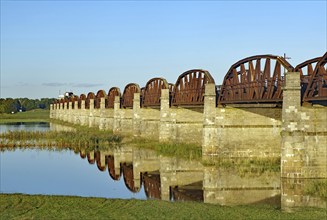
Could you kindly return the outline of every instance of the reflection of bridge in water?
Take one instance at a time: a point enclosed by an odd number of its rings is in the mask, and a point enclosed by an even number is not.
[[[287,178],[327,178],[327,80],[327,52],[323,56],[306,61],[294,67],[283,58],[278,56],[268,55],[253,56],[241,60],[232,65],[226,74],[222,85],[217,86],[214,79],[208,71],[197,69],[186,71],[179,76],[175,84],[168,83],[165,79],[157,77],[149,80],[143,88],[133,82],[125,86],[123,93],[116,87],[112,87],[107,93],[103,90],[99,90],[96,94],[92,92],[59,100],[51,106],[50,117],[69,122],[107,130],[111,130],[117,133],[125,133],[161,141],[187,142],[196,143],[202,146],[202,154],[204,158],[219,157],[257,157],[262,158],[281,157],[281,176]]]
[[[231,168],[219,168],[211,166],[204,166],[199,162],[159,156],[153,151],[128,147],[123,147],[105,151],[80,151],[81,158],[87,159],[90,164],[96,164],[100,172],[108,172],[110,178],[117,181],[123,178],[125,185],[131,192],[135,193],[139,192],[142,186],[148,199],[156,199],[180,201],[198,201],[223,205],[258,204],[267,204],[279,207],[281,204],[283,209],[292,209],[293,207],[310,206],[325,208],[327,203],[322,199],[310,196],[304,194],[304,189],[307,184],[305,181],[296,182],[281,180],[278,172],[249,173],[241,174],[237,169]]]

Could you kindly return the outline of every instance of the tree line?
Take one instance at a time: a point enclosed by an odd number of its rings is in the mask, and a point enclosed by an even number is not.
[[[9,113],[23,111],[27,111],[35,109],[49,109],[51,104],[57,99],[53,98],[44,98],[38,99],[18,98],[14,98],[16,99],[10,98],[1,98],[0,101],[0,113]]]

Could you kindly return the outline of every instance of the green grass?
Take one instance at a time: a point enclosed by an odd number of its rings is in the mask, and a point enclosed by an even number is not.
[[[20,122],[45,122],[49,121],[49,117],[50,111],[48,110],[37,109],[33,110],[24,112],[18,112],[14,114],[0,114],[0,123]]]
[[[325,180],[318,180],[314,181],[307,186],[305,190],[305,193],[310,195],[317,196],[324,198],[326,201],[327,199],[327,179],[323,179]]]
[[[0,148],[4,148],[27,147],[40,146],[42,147],[47,146],[51,146],[59,148],[67,147],[82,147],[85,149],[89,149],[91,150],[96,148],[99,150],[108,148],[110,146],[115,146],[121,142],[122,138],[107,131],[101,131],[95,128],[76,127],[73,131],[9,131],[4,133],[0,133]]]
[[[293,213],[286,213],[273,207],[265,205],[256,205],[236,206],[232,207],[201,203],[191,202],[171,202],[155,200],[137,200],[131,199],[127,200],[119,199],[89,198],[66,196],[51,196],[33,195],[11,194],[0,194],[0,207],[1,219],[225,219],[274,219],[278,220],[287,219],[302,220],[327,219],[326,210],[317,208],[302,208]]]
[[[141,148],[151,149],[157,152],[162,155],[167,156],[172,156],[186,159],[195,160],[201,160],[202,158],[202,150],[201,146],[195,144],[177,143],[159,142],[154,140],[150,140],[141,138],[135,138],[124,141],[125,144],[130,145]]]
[[[227,169],[231,168],[237,171],[240,176],[244,176],[245,174],[260,175],[265,172],[280,172],[280,157],[272,158],[222,158],[216,157],[218,158],[213,158],[209,160],[203,160],[202,163],[205,166],[214,166],[218,168],[222,168]]]

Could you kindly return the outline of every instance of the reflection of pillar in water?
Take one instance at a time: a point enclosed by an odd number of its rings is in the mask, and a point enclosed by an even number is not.
[[[134,193],[139,192],[141,183],[139,183],[135,184],[133,174],[133,164],[131,163],[123,163],[122,166],[123,175],[124,179],[125,185],[130,191]],[[138,181],[140,182],[140,180]]]
[[[113,155],[108,155],[107,158],[108,170],[110,177],[114,180],[118,180],[120,179],[121,171],[120,169],[119,172],[116,172],[115,168],[114,163],[115,160]]]
[[[158,155],[153,151],[135,148],[133,148],[133,173],[135,185],[136,187],[140,187],[141,175],[141,173],[148,172],[156,171],[160,169],[160,163]]]
[[[160,171],[161,193],[161,200],[170,200],[170,187],[174,186],[178,186],[191,184],[203,180],[203,165],[199,162],[191,161],[187,161],[179,159],[173,158],[164,157],[160,156]]]
[[[104,153],[100,151],[96,151],[98,152],[95,152],[95,155],[98,169],[101,171],[105,171],[106,169],[106,158]]]
[[[96,163],[95,162],[94,157],[94,151],[89,151],[87,154],[87,158],[89,163],[92,164]]]
[[[114,156],[115,160],[114,161],[115,173],[119,173],[121,168],[121,164],[125,162],[132,162],[133,158],[132,157],[132,147],[120,147],[122,148],[118,148],[114,149]]]
[[[204,203],[214,203],[222,205],[231,205],[250,204],[254,203],[258,204],[262,203],[267,204],[273,204],[279,207],[280,201],[280,174],[267,172],[262,174],[251,174],[251,173],[240,175],[237,170],[231,168],[227,169],[212,167],[204,167],[204,179],[203,183],[204,197]]]

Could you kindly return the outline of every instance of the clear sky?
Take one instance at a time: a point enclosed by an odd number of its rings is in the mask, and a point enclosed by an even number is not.
[[[217,84],[221,84],[224,76],[232,64],[245,57],[262,54],[286,55],[292,58],[288,61],[294,66],[308,59],[323,55],[327,49],[327,17],[327,1],[221,1],[122,1],[7,1],[1,0],[1,98],[14,97],[12,98],[25,97],[31,98],[56,97],[65,91],[72,91],[78,95],[103,89],[108,92],[111,87],[118,86],[122,91],[127,84],[133,82],[143,87],[149,79],[156,77],[165,77],[168,82],[175,83],[179,75],[190,69],[197,68],[208,70],[214,78]]]

